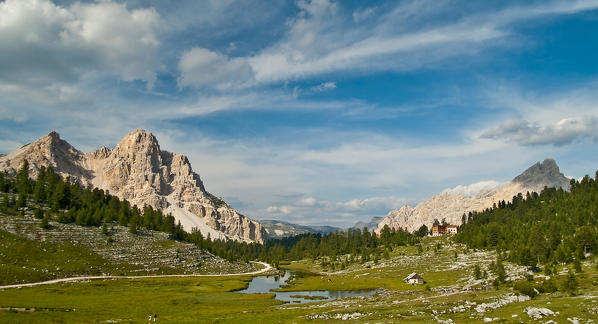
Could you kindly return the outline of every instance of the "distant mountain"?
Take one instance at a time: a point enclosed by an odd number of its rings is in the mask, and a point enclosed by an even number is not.
[[[397,210],[390,211],[386,217],[378,226],[378,232],[386,225],[394,229],[402,228],[412,232],[418,229],[423,225],[430,227],[436,218],[441,222],[444,218],[447,223],[460,225],[462,221],[462,215],[475,211],[481,211],[500,201],[511,201],[513,197],[520,193],[524,195],[528,192],[539,192],[545,187],[554,187],[569,190],[570,180],[561,173],[554,159],[548,158],[541,163],[538,162],[508,183],[493,189],[482,189],[472,197],[466,197],[459,193],[446,191],[439,195],[434,196],[428,200],[420,203],[416,207],[404,206]]]
[[[378,228],[378,225],[384,218],[385,217],[375,216],[367,223],[362,221],[355,223],[352,228],[361,229],[366,228],[370,231],[371,231]]]
[[[260,220],[261,225],[264,227],[269,237],[274,239],[292,236],[309,233],[316,234],[320,233],[325,234],[333,232],[340,231],[341,229],[336,227],[328,226],[311,226],[295,224],[283,221],[277,220]]]
[[[17,149],[10,153],[0,157],[0,169],[13,173],[20,168],[24,160],[28,160],[30,167],[30,176],[36,177],[40,166],[51,166],[57,173],[83,184],[106,190],[111,194],[127,200],[141,208],[145,205],[150,205],[174,216],[188,232],[197,227],[205,237],[209,234],[212,238],[227,238],[239,241],[263,243],[268,238],[265,230],[259,223],[240,214],[221,199],[207,192],[198,174],[193,171],[186,156],[161,150],[157,140],[152,133],[142,130],[136,130],[127,135],[112,149],[104,147],[92,152],[86,153],[79,151],[60,138],[58,133],[52,132],[34,142]]]

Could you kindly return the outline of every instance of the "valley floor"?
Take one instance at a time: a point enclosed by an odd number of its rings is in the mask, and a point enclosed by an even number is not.
[[[121,323],[142,323],[152,314],[158,314],[158,321],[166,323],[265,323],[342,322],[346,320],[371,323],[480,323],[492,321],[504,323],[536,322],[581,323],[598,322],[598,271],[592,259],[583,263],[583,272],[575,274],[580,288],[574,296],[561,292],[543,293],[531,299],[513,289],[512,281],[525,280],[526,268],[505,264],[509,281],[495,289],[491,284],[494,275],[489,271],[486,279],[473,279],[473,270],[476,263],[484,271],[496,257],[493,252],[464,250],[463,246],[451,244],[447,238],[424,239],[423,252],[419,253],[416,247],[400,247],[391,252],[390,259],[377,263],[353,264],[343,271],[324,272],[317,261],[306,260],[284,264],[280,267],[311,273],[297,276],[285,290],[293,291],[310,290],[347,290],[369,288],[379,289],[374,296],[301,304],[285,304],[273,298],[275,294],[239,294],[234,292],[246,288],[252,276],[172,278],[115,279],[0,290],[0,322],[7,323],[98,323],[102,322]],[[426,281],[426,285],[412,286],[402,281],[411,272],[421,273]],[[564,264],[555,278],[559,285],[564,279],[567,268]],[[547,277],[535,273],[534,281],[542,282]]]

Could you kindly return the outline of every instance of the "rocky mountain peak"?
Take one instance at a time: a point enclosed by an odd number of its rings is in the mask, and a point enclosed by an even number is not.
[[[131,132],[124,137],[116,146],[114,150],[118,152],[140,152],[155,153],[160,151],[160,147],[158,142],[155,136],[150,132],[146,131],[142,129],[138,129],[132,132]]]
[[[59,133],[55,131],[52,131],[46,135],[46,137],[57,140],[61,138],[60,137]]]
[[[551,158],[546,158],[542,163],[538,162],[527,169],[521,174],[511,181],[519,183],[526,187],[536,188],[545,186],[552,187],[561,187],[568,190],[570,180],[561,173],[555,160]]]
[[[105,146],[102,146],[102,147],[90,153],[90,155],[97,159],[104,159],[108,157],[110,155],[111,151],[110,149]]]
[[[19,169],[25,159],[30,163],[32,177],[36,177],[36,171],[42,166],[51,166],[59,173],[83,184],[106,190],[122,199],[126,199],[141,208],[145,205],[150,205],[174,216],[187,231],[197,228],[205,235],[209,234],[214,239],[231,239],[250,242],[264,242],[267,234],[264,228],[258,223],[240,214],[227,204],[206,191],[198,174],[194,172],[188,159],[185,155],[162,151],[155,136],[146,130],[138,129],[126,135],[113,150],[103,147],[89,153],[83,153],[75,149],[55,132],[49,134],[6,155],[0,156],[0,170],[6,170],[12,173]]]
[[[26,158],[30,166],[30,176],[37,177],[37,172],[42,165],[47,167],[50,166],[57,172],[64,175],[74,175],[78,177],[85,177],[87,174],[86,170],[82,169],[78,164],[81,159],[83,154],[70,145],[69,143],[61,139],[57,132],[53,131],[31,143],[26,144],[19,148],[5,155],[0,158],[0,170],[5,170],[12,174],[20,168]]]
[[[561,188],[568,190],[570,186],[569,179],[562,174],[554,159],[548,158],[541,163],[537,162],[511,181],[499,187],[491,189],[483,189],[474,196],[466,196],[456,193],[444,192],[418,204],[414,207],[404,206],[397,210],[390,211],[387,216],[378,226],[378,232],[386,225],[396,229],[401,228],[411,231],[416,231],[421,225],[431,226],[435,219],[439,221],[445,220],[451,224],[462,224],[462,215],[470,212],[479,211],[490,208],[499,201],[510,201],[517,193],[539,192],[545,187]]]

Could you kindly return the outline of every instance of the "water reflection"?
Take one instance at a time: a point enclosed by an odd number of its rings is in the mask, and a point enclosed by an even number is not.
[[[282,301],[293,303],[305,303],[323,301],[328,301],[337,299],[361,296],[370,296],[376,293],[376,289],[343,291],[304,291],[282,292],[274,292],[270,290],[276,289],[286,284],[292,274],[290,271],[285,271],[283,276],[278,275],[272,276],[262,276],[254,277],[250,283],[247,289],[239,291],[237,292],[250,294],[255,293],[273,293],[277,296],[275,298]]]

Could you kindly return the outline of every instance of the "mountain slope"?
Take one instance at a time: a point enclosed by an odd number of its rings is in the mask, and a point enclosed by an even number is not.
[[[570,180],[561,173],[555,161],[548,157],[541,163],[537,163],[526,170],[521,174],[508,183],[495,189],[482,190],[472,197],[466,197],[461,194],[451,193],[446,191],[423,202],[414,207],[404,206],[397,210],[390,211],[386,217],[378,226],[378,232],[386,225],[394,229],[403,228],[412,232],[424,225],[431,227],[435,219],[441,221],[445,219],[447,223],[460,225],[462,221],[462,215],[470,212],[483,210],[502,200],[509,201],[519,193],[539,192],[545,187],[554,187],[569,190]]]
[[[295,224],[283,221],[277,220],[260,220],[260,222],[267,232],[269,237],[278,239],[280,238],[304,234],[310,233],[315,234],[324,234],[336,232],[341,230],[340,228],[329,226],[311,226]]]
[[[19,169],[25,159],[30,163],[30,175],[35,177],[40,166],[52,166],[56,172],[87,185],[106,190],[119,197],[139,206],[150,205],[174,216],[188,232],[197,227],[204,235],[209,235],[213,238],[229,238],[239,241],[264,243],[267,234],[260,224],[240,214],[223,201],[207,192],[198,174],[194,173],[186,156],[161,150],[157,140],[153,134],[143,130],[136,130],[124,137],[112,150],[104,147],[89,153],[81,152],[59,137],[58,133],[53,132],[0,158],[0,169],[12,173]]]
[[[377,229],[379,223],[384,219],[383,217],[375,216],[368,222],[367,223],[362,221],[358,222],[353,225],[353,228],[357,229],[361,229],[366,228],[370,231]]]

